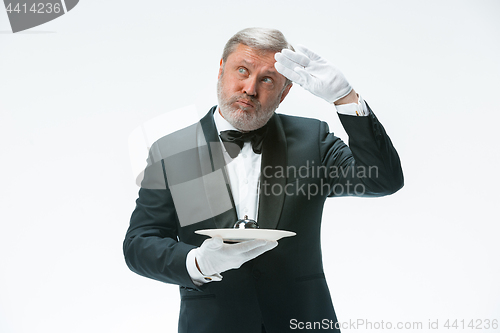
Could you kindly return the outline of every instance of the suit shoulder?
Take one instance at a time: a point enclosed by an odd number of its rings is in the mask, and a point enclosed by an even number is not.
[[[169,143],[172,144],[176,142],[183,141],[190,137],[194,137],[194,135],[196,131],[199,126],[199,122],[193,124],[183,128],[164,135],[156,140],[153,144],[153,145],[157,145]]]
[[[282,114],[277,114],[284,127],[284,128],[289,127],[308,128],[306,129],[314,128],[318,128],[319,124],[323,121],[313,118],[309,118],[305,117],[288,115]]]
[[[328,128],[327,124],[318,119],[279,114],[278,116],[284,132],[285,136],[290,144],[295,144],[299,141],[305,144],[317,144],[321,137],[328,133]]]
[[[163,136],[155,141],[148,149],[149,153],[149,163],[154,163],[171,156],[191,150],[197,146],[197,133],[200,127],[199,123],[196,123],[189,126],[171,133]]]

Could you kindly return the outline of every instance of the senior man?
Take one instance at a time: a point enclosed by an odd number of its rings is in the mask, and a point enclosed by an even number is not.
[[[217,88],[219,106],[214,107],[196,124],[160,139],[151,147],[139,194],[124,243],[124,252],[127,264],[134,272],[150,278],[180,286],[181,303],[178,328],[180,332],[280,333],[299,329],[340,331],[323,270],[320,237],[320,226],[325,198],[346,195],[382,196],[394,193],[403,186],[403,176],[398,155],[384,129],[366,103],[352,88],[341,72],[330,63],[301,45],[295,51],[279,30],[250,27],[237,33],[226,43],[220,63]],[[335,106],[349,138],[349,146],[329,132],[327,124],[318,120],[274,113],[289,92],[293,82]],[[237,220],[245,217],[256,220],[261,229],[276,229],[292,231],[297,235],[276,241],[260,239],[231,244],[218,237],[209,238],[194,232],[203,229],[231,228]]]

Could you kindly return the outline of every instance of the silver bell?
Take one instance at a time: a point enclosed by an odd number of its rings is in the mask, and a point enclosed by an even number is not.
[[[259,226],[255,220],[249,219],[247,215],[245,215],[243,219],[239,219],[234,225],[233,228],[238,229],[257,229],[260,227]]]

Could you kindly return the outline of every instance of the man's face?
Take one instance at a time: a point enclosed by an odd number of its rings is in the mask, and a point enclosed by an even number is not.
[[[242,131],[249,131],[257,129],[265,125],[281,102],[289,92],[291,84],[284,88],[286,78],[277,72],[274,66],[274,52],[267,52],[251,48],[240,43],[235,50],[230,54],[225,62],[221,61],[219,72],[217,88],[219,106],[223,117],[236,128]]]

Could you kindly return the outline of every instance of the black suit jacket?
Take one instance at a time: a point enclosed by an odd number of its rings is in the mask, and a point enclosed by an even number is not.
[[[186,255],[192,249],[199,246],[207,237],[195,234],[194,230],[231,227],[237,218],[234,206],[220,213],[222,191],[230,197],[230,188],[225,184],[212,192],[213,182],[204,181],[198,199],[171,191],[176,185],[224,170],[224,162],[213,118],[214,106],[199,123],[157,141],[152,148],[137,202],[124,243],[125,259],[131,270],[143,276],[180,286],[181,303],[178,332],[260,332],[263,324],[268,333],[292,331],[295,322],[319,322],[325,326],[337,321],[323,270],[321,247],[320,228],[324,201],[329,196],[348,195],[381,196],[393,193],[403,186],[403,177],[399,157],[384,129],[371,110],[368,117],[338,115],[349,137],[349,146],[329,132],[327,124],[319,120],[276,114],[268,122],[269,129],[263,144],[261,190],[259,201],[258,223],[263,228],[274,228],[296,232],[297,236],[281,239],[276,248],[244,264],[241,268],[224,272],[222,281],[209,283],[199,287],[193,284],[186,270]],[[182,204],[196,206],[204,200],[203,204],[217,213],[207,218],[198,217],[185,224],[177,211]],[[194,208],[194,215],[203,208]]]

